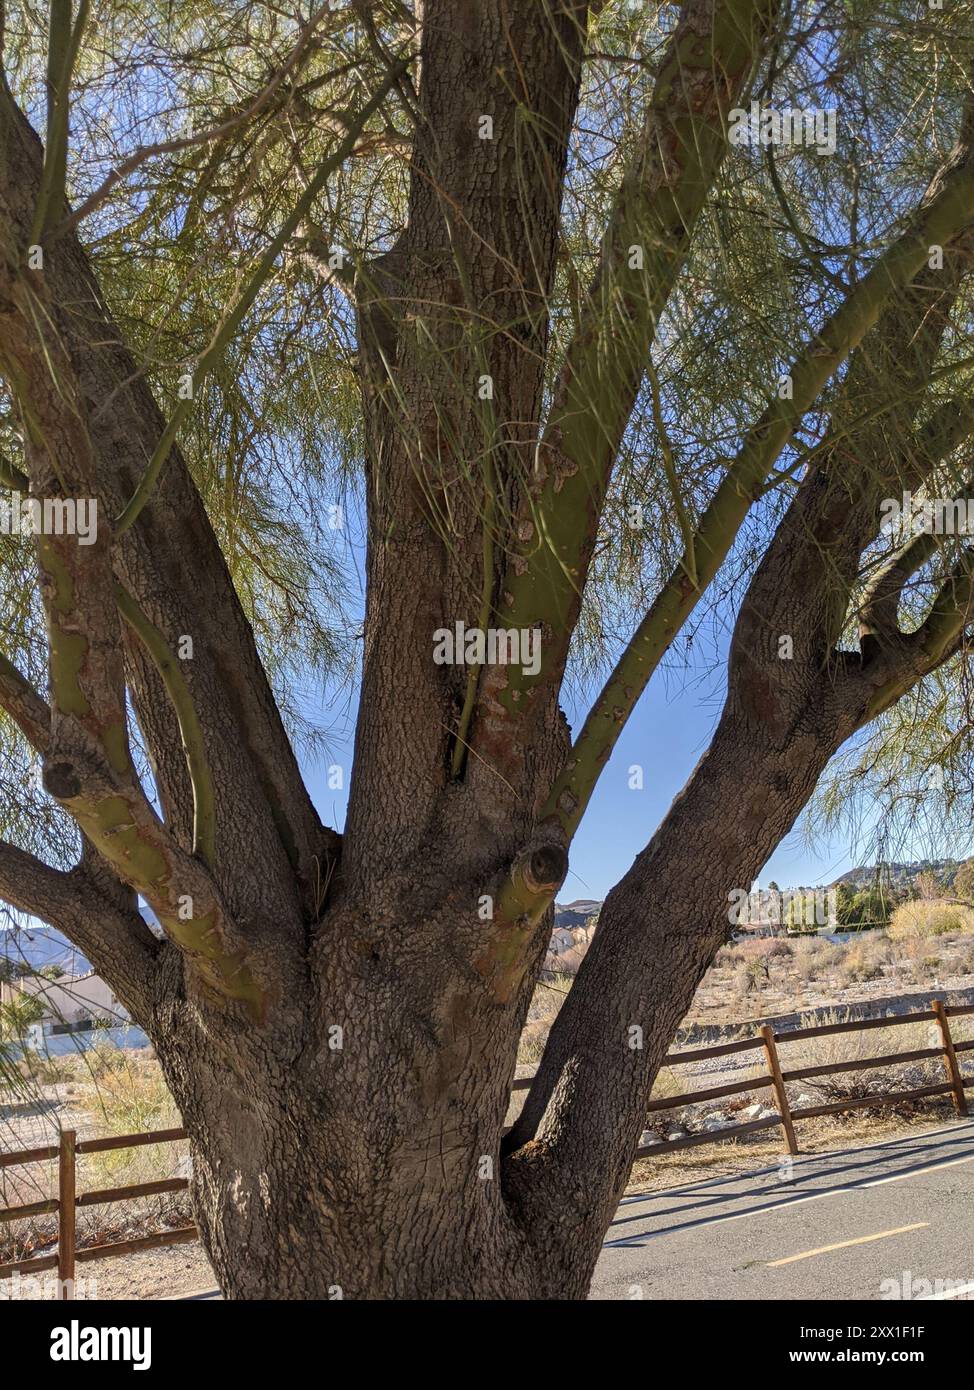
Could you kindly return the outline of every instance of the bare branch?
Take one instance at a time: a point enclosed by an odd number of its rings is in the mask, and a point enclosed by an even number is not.
[[[225,116],[222,120],[202,131],[186,136],[139,147],[110,172],[98,188],[54,230],[52,240],[75,228],[109,197],[117,184],[128,177],[149,159],[218,141],[244,127],[267,107],[284,82],[307,53],[312,38],[324,19],[331,15],[330,5],[325,4],[316,11],[303,26],[289,55],[273,74],[258,95],[241,109]]]

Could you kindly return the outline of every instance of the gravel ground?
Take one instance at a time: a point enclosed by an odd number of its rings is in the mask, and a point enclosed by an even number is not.
[[[137,1253],[78,1266],[76,1296],[77,1300],[131,1300],[135,1301],[185,1298],[192,1294],[215,1288],[216,1281],[208,1260],[199,1242]],[[16,1291],[19,1298],[54,1299],[58,1295],[54,1285],[55,1271],[39,1275],[28,1287],[26,1275]]]

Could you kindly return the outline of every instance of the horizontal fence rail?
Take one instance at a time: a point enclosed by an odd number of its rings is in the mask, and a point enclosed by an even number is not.
[[[949,1018],[974,1015],[974,1005],[948,1006],[935,999],[929,1009],[910,1014],[863,1019],[777,1033],[767,1024],[752,1038],[668,1054],[663,1065],[673,1066],[730,1056],[752,1050],[763,1052],[768,1074],[650,1101],[649,1114],[771,1087],[779,1110],[774,1116],[637,1148],[636,1158],[722,1141],[780,1126],[791,1154],[800,1152],[793,1122],[834,1113],[950,1093],[958,1116],[968,1116],[966,1089],[974,1086],[974,1076],[964,1079],[956,1055],[974,1049],[974,1041],[953,1042]],[[194,1225],[109,1244],[76,1248],[76,1209],[189,1189],[188,1178],[175,1178],[78,1193],[76,1189],[76,1156],[186,1139],[184,1128],[170,1129],[78,1141],[74,1129],[61,1132],[59,1144],[0,1154],[0,1168],[58,1160],[58,1197],[0,1210],[0,1223],[58,1213],[58,1253],[0,1265],[0,1280],[16,1273],[36,1273],[57,1269],[62,1299],[72,1299],[76,1264],[193,1241],[199,1237]],[[937,1023],[940,1039],[938,1046],[808,1067],[782,1070],[777,1043],[925,1022]],[[896,1092],[791,1109],[785,1083],[933,1058],[942,1059],[946,1082]],[[512,1092],[530,1089],[534,1077],[514,1079]]]
[[[654,1113],[770,1087],[774,1090],[778,1110],[775,1116],[669,1141],[640,1146],[636,1151],[637,1158],[728,1140],[769,1128],[781,1127],[790,1154],[800,1153],[793,1122],[846,1111],[950,1094],[958,1116],[968,1116],[966,1089],[974,1086],[974,1076],[964,1079],[956,1055],[974,1049],[974,1041],[953,1042],[949,1018],[974,1015],[974,1005],[949,1006],[935,999],[929,1009],[908,1014],[878,1017],[776,1032],[769,1024],[762,1027],[757,1036],[722,1045],[671,1053],[665,1058],[663,1066],[686,1064],[761,1048],[769,1070],[766,1075],[650,1101],[648,1112]],[[782,1068],[777,1044],[925,1022],[937,1024],[940,1042],[938,1046],[787,1070]],[[945,1082],[860,1098],[850,1098],[792,1109],[785,1083],[936,1058],[943,1062]]]
[[[75,1221],[77,1208],[133,1199],[139,1197],[186,1190],[189,1186],[188,1178],[174,1178],[78,1193],[76,1189],[76,1156],[175,1141],[188,1137],[184,1128],[170,1129],[78,1141],[74,1130],[64,1130],[57,1145],[0,1154],[0,1168],[24,1165],[56,1159],[58,1163],[58,1198],[19,1206],[0,1209],[0,1223],[56,1212],[58,1216],[58,1246],[56,1254],[0,1264],[0,1278],[7,1278],[16,1273],[32,1275],[57,1268],[61,1299],[72,1299],[76,1264],[189,1242],[198,1239],[197,1229],[193,1225],[128,1240],[77,1249]]]

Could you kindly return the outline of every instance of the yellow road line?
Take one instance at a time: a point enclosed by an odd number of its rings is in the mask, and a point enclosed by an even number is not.
[[[875,1241],[880,1239],[928,1227],[930,1223],[922,1222],[890,1230],[810,1250],[768,1263],[767,1267],[776,1267],[781,1266],[822,1254]]]

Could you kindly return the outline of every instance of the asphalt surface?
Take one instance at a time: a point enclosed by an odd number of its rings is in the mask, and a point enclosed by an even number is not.
[[[589,1296],[595,1299],[714,1300],[864,1299],[868,1300],[974,1298],[974,1121],[960,1121],[946,1127],[862,1148],[791,1160],[778,1166],[625,1198],[608,1232]]]
[[[944,1299],[974,1300],[974,1119],[870,1146],[787,1161],[772,1167],[625,1198],[607,1234],[590,1293],[591,1299],[716,1300],[860,1299],[884,1301]],[[216,1289],[189,1295],[192,1300],[219,1300]]]

